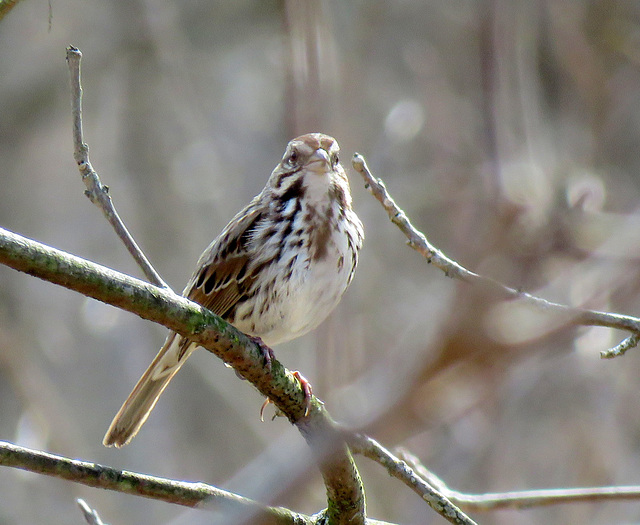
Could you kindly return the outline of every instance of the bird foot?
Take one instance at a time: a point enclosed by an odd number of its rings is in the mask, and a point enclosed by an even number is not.
[[[304,417],[308,416],[311,408],[311,403],[313,395],[311,384],[309,382],[299,371],[293,371],[292,374],[299,382],[303,391],[304,395],[305,403],[305,408]],[[266,398],[260,409],[260,417],[261,421],[264,421],[264,411],[268,405],[273,402],[269,399],[271,398]],[[274,418],[281,414],[277,411]]]

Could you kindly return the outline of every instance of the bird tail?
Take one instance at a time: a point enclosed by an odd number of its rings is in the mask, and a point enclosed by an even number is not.
[[[168,384],[184,363],[191,353],[197,346],[175,333],[171,333],[158,353],[114,418],[103,440],[103,444],[108,447],[112,446],[121,447],[129,443],[138,432],[153,409],[158,399]]]

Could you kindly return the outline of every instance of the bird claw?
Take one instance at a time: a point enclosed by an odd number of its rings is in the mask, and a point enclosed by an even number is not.
[[[305,410],[304,417],[308,416],[311,408],[311,403],[313,394],[311,385],[305,377],[298,371],[293,371],[292,374],[299,382],[303,391],[305,400]]]
[[[271,371],[272,362],[275,358],[275,355],[272,349],[264,343],[260,337],[255,336],[251,336],[250,339],[257,345],[264,360],[264,365],[267,371]]]
[[[271,402],[270,398],[267,397],[261,407],[260,412],[260,418],[261,422],[264,422],[264,411],[266,408]]]
[[[303,391],[304,395],[305,403],[305,408],[304,417],[307,417],[309,415],[312,404],[312,398],[313,396],[311,384],[308,381],[299,371],[293,371],[292,374],[299,382]],[[266,398],[261,407],[260,412],[260,420],[264,423],[264,412],[267,406],[272,402],[270,398]],[[277,409],[275,417],[282,414]]]

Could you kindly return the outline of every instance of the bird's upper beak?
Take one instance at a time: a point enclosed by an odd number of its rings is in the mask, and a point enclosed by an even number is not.
[[[307,162],[308,168],[312,170],[320,173],[324,173],[330,168],[331,164],[329,153],[325,150],[319,147],[309,158]]]

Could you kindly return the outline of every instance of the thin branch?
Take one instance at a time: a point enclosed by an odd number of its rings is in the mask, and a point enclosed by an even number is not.
[[[242,513],[246,517],[250,511],[253,518],[262,522],[275,525],[291,525],[295,523],[313,523],[310,518],[279,507],[269,507],[238,495],[201,482],[195,483],[175,480],[119,470],[106,466],[73,459],[22,447],[0,440],[0,465],[17,468],[79,483],[96,488],[100,488],[190,507],[212,506],[227,513]]]
[[[390,475],[398,479],[427,501],[436,495],[436,502],[443,500],[466,511],[486,511],[506,509],[525,509],[534,507],[585,502],[636,500],[640,499],[640,486],[616,486],[535,490],[480,494],[468,494],[449,488],[444,481],[428,469],[410,452],[402,450],[397,457],[370,437],[345,431],[344,435],[354,451],[376,462],[385,468]]]
[[[107,525],[101,519],[99,515],[96,510],[91,508],[83,499],[79,498],[75,500],[80,508],[86,521],[91,525]]]
[[[387,212],[390,219],[407,237],[409,246],[420,253],[427,261],[442,270],[447,276],[485,288],[505,299],[517,299],[523,303],[543,311],[568,324],[590,326],[600,326],[619,329],[630,332],[634,335],[634,341],[640,334],[640,318],[630,316],[572,307],[543,299],[507,286],[491,278],[474,273],[448,257],[428,241],[425,235],[414,227],[406,215],[389,194],[382,180],[373,177],[363,156],[356,152],[351,163],[365,181],[365,187],[381,204]],[[603,353],[602,357],[614,357],[625,353],[620,351],[616,352],[611,351]],[[623,350],[632,346],[629,341]]]
[[[74,158],[77,164],[83,181],[86,187],[85,194],[93,204],[99,207],[149,281],[162,288],[169,288],[152,266],[129,232],[117,212],[110,196],[108,186],[102,184],[98,175],[90,163],[88,145],[84,142],[82,124],[82,92],[80,70],[82,54],[76,47],[68,46],[66,56],[70,73],[73,128]]]
[[[299,430],[316,455],[327,490],[329,523],[364,524],[364,495],[360,478],[353,459],[321,402],[313,398],[307,415],[308,405],[299,381],[274,358],[270,368],[264,366],[262,351],[253,340],[216,315],[197,304],[167,289],[163,289],[83,259],[25,238],[0,228],[0,263],[136,314],[143,318],[162,324],[209,350],[232,367],[274,403]]]
[[[640,338],[640,334],[634,333],[616,346],[612,348],[607,350],[601,351],[600,356],[604,359],[608,359],[620,356],[625,354],[627,350],[631,349],[636,347],[638,343]]]
[[[447,492],[448,496],[459,505],[467,510],[486,511],[511,508],[520,509],[543,506],[584,502],[614,501],[631,500],[637,501],[640,497],[640,486],[611,486],[609,487],[546,489],[516,492],[490,493],[479,495],[472,495],[453,491]]]
[[[406,462],[399,459],[372,438],[362,434],[345,431],[343,435],[354,452],[362,455],[382,465],[390,475],[401,481],[423,499],[428,505],[451,523],[458,524],[471,525],[475,523],[456,506],[451,498],[435,488],[416,473]]]
[[[634,500],[640,499],[640,486],[618,486],[583,488],[546,489],[525,491],[516,491],[500,493],[490,493],[478,495],[462,493],[449,488],[440,478],[430,471],[414,456],[404,450],[401,455],[405,461],[410,463],[419,476],[435,487],[458,505],[468,511],[487,511],[511,508],[520,509],[543,506],[583,502]]]

